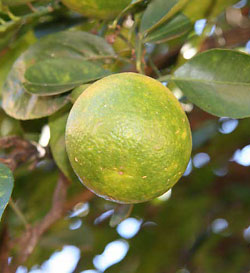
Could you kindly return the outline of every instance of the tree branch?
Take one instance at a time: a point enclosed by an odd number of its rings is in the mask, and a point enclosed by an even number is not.
[[[14,247],[18,249],[18,254],[13,259],[10,266],[5,268],[1,273],[15,273],[19,265],[25,263],[33,251],[39,241],[41,237],[53,224],[60,219],[79,202],[86,202],[90,200],[94,195],[93,193],[87,190],[75,196],[70,200],[66,201],[67,191],[69,184],[68,180],[61,172],[53,195],[52,201],[52,205],[50,210],[44,218],[33,226],[31,226],[18,238],[10,242],[9,245],[8,251],[4,250],[3,253],[7,254],[0,260],[2,265],[6,264],[8,259],[10,250],[14,248]],[[0,259],[1,257],[1,250],[0,252]]]
[[[65,176],[61,172],[58,181],[53,196],[51,209],[43,219],[32,227],[26,230],[24,234],[18,240],[18,246],[19,252],[17,256],[13,260],[10,273],[14,273],[19,265],[24,263],[33,251],[43,233],[48,230],[48,228],[63,216],[63,210],[65,199],[66,201],[67,190],[69,182]]]
[[[9,268],[8,263],[10,248],[9,239],[9,234],[8,230],[7,225],[3,225],[5,226],[3,227],[0,239],[0,262],[1,268],[3,273],[9,273]]]
[[[38,154],[39,154],[37,149],[36,146],[29,141],[16,136],[10,136],[6,137],[0,138],[0,147],[3,149],[13,149],[5,156],[0,158],[0,162],[5,164],[13,171],[23,163],[28,161],[33,158],[34,159],[38,158]]]

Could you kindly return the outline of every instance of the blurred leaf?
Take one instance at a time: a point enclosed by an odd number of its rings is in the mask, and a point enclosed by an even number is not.
[[[187,1],[187,0],[153,0],[148,6],[143,15],[142,20],[141,18],[140,32],[143,33],[148,33],[154,29],[158,27],[173,16],[184,6]]]
[[[202,126],[197,129],[192,131],[192,146],[193,150],[197,149],[203,146],[208,141],[212,138],[218,134],[218,128],[219,128],[217,120],[208,120],[202,124]]]
[[[81,224],[80,228],[74,229],[69,229],[70,224],[74,223],[73,219],[64,219],[60,221],[50,230],[50,231],[43,239],[41,242],[43,246],[55,247],[60,248],[64,246],[65,244],[68,245],[74,245],[78,247],[91,247],[93,240],[91,229],[85,225]],[[76,218],[75,220],[80,220],[81,222],[80,218]]]
[[[232,5],[237,2],[239,1],[237,0],[202,0],[204,1],[196,0],[190,0],[185,8],[184,7],[183,13],[193,22],[200,19],[205,18],[213,18],[220,14],[225,8]]]
[[[33,33],[31,31],[27,33],[14,43],[11,47],[6,49],[6,53],[4,53],[4,55],[0,57],[0,64],[1,62],[0,71],[0,96],[3,84],[10,69],[14,62],[20,54],[24,51],[32,44],[36,41],[36,39]]]
[[[50,59],[36,63],[28,68],[25,73],[25,77],[26,81],[23,83],[28,92],[34,94],[42,96],[47,96],[60,94],[70,90],[77,86],[106,76],[111,73],[104,69],[100,65],[79,59],[73,58],[57,58],[55,59]]]
[[[56,186],[58,178],[58,171],[54,164],[53,164],[52,160],[42,160],[39,164],[32,172],[26,166],[22,166],[15,170],[15,185],[13,193],[13,199],[18,201],[18,205],[21,210],[25,212],[25,215],[28,222],[33,223],[40,220],[47,214],[50,209],[54,190]]]
[[[115,207],[113,215],[111,216],[110,223],[109,223],[111,227],[114,227],[118,225],[119,224],[131,214],[133,207],[133,205],[129,204],[119,204]]]
[[[90,86],[92,85],[90,84],[84,84],[80,86],[75,88],[76,89],[73,89],[69,96],[69,98],[73,104],[83,92]]]
[[[217,116],[236,118],[242,118],[250,116],[250,80],[249,76],[250,64],[250,56],[241,52],[230,50],[215,49],[200,54],[188,61],[174,72],[174,76],[172,79],[189,99],[192,102],[207,112]]]
[[[69,107],[65,107],[50,117],[49,118],[49,124],[51,137],[50,138],[50,146],[54,160],[63,173],[72,181],[79,181],[72,168],[70,163],[66,152],[65,139],[65,129],[68,116],[71,106],[67,106]]]
[[[151,32],[145,37],[144,42],[165,42],[169,40],[177,38],[182,35],[186,33],[192,29],[192,25],[190,20],[184,15],[181,13],[177,15],[173,18],[173,19],[155,29]]]
[[[9,21],[4,24],[0,25],[0,50],[4,49],[4,48],[10,44],[11,44],[12,40],[14,40],[14,38],[13,38],[17,33],[19,29],[18,26],[19,26],[21,21]]]
[[[2,216],[2,215],[9,201],[13,189],[13,185],[14,179],[11,170],[5,165],[0,163],[0,221]]]
[[[10,117],[0,108],[0,137],[11,136],[15,135],[17,136],[21,136],[23,132],[22,133],[22,129],[20,125],[20,121],[17,120]]]
[[[240,1],[236,0],[217,0],[212,9],[212,11],[209,15],[209,18],[214,17],[218,15],[228,7],[231,6],[236,3]]]
[[[9,6],[18,5],[29,3],[36,1],[38,0],[2,0],[3,3]]]

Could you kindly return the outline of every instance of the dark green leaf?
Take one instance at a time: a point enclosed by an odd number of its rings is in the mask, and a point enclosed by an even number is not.
[[[36,41],[36,39],[33,33],[32,31],[28,32],[15,42],[13,46],[9,48],[8,49],[6,53],[2,56],[0,58],[0,64],[1,62],[0,71],[0,95],[1,93],[2,87],[5,80],[11,67],[19,55],[24,51],[32,44]]]
[[[188,61],[178,69],[176,71],[172,79],[189,99],[192,102],[204,110],[216,116],[225,116],[233,118],[242,118],[250,116],[250,79],[249,75],[250,67],[250,56],[241,52],[230,50],[215,49],[200,54]]]
[[[62,31],[64,32],[59,32],[55,34],[50,35],[46,37],[42,40],[44,45],[42,49],[46,48],[46,44],[52,45],[53,47],[56,45],[63,48],[66,50],[73,52],[78,55],[88,58],[96,56],[115,56],[115,53],[111,45],[110,45],[101,37],[91,34],[87,32],[79,31]],[[49,56],[51,53],[51,49],[47,48]],[[39,48],[41,45],[38,44],[37,47]]]
[[[26,120],[30,119],[34,119],[44,117],[52,114],[57,111],[62,107],[68,102],[67,95],[48,97],[39,97],[35,95],[31,95],[26,92],[21,82],[24,80],[24,74],[25,64],[24,59],[25,55],[22,55],[15,63],[8,77],[3,89],[2,96],[3,100],[2,105],[3,109],[7,112],[7,114],[17,119]]]
[[[140,30],[141,33],[148,33],[154,29],[158,27],[173,16],[184,6],[187,1],[187,0],[153,0],[148,6],[145,12],[144,13],[141,21]]]
[[[131,214],[133,207],[133,205],[129,204],[119,204],[115,207],[113,215],[111,216],[110,223],[109,223],[111,227],[114,227],[118,225],[119,224]]]
[[[78,58],[83,59],[98,56],[106,56],[115,55],[111,46],[105,42],[103,38],[84,32],[78,31],[64,31],[44,37],[22,54],[14,64],[9,74],[2,92],[3,98],[3,108],[9,115],[17,119],[23,119],[23,120],[40,118],[51,115],[61,108],[68,102],[67,95],[44,97],[37,97],[39,96],[29,94],[24,88],[22,84],[25,80],[24,75],[25,72],[30,66],[46,59],[59,58]]]
[[[62,109],[50,117],[49,119],[50,135],[51,135],[50,140],[50,146],[52,153],[54,159],[60,170],[72,181],[79,181],[74,172],[71,166],[66,152],[65,139],[65,129],[68,116],[70,108],[70,106],[67,107]]]
[[[2,216],[2,215],[9,201],[13,188],[13,183],[14,179],[11,170],[5,165],[0,163],[0,221]]]
[[[65,58],[48,59],[44,61],[41,61],[31,66],[27,69],[25,73],[25,77],[26,81],[23,83],[27,91],[30,93],[42,96],[47,96],[60,94],[70,90],[77,86],[106,76],[111,73],[104,69],[100,65],[86,61],[80,58],[69,58],[67,57]]]
[[[190,20],[184,15],[180,13],[167,23],[160,26],[151,32],[146,37],[143,42],[165,42],[172,39],[176,38],[186,33],[192,29],[192,24]]]

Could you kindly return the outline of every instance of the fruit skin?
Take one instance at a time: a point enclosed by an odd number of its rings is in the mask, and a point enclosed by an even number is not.
[[[73,169],[83,183],[96,194],[106,199],[122,203],[135,203],[144,202],[161,195],[171,188],[183,174],[189,161],[191,150],[191,134],[188,120],[178,101],[169,90],[159,82],[146,76],[134,73],[119,73],[104,78],[94,83],[83,92],[72,107],[66,126],[66,148]]]
[[[116,17],[126,6],[130,4],[131,0],[62,0],[62,1],[68,8],[80,13],[87,17],[102,19],[112,19]]]

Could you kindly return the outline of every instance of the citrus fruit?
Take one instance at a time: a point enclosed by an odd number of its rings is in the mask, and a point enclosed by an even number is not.
[[[62,0],[62,1],[68,8],[80,13],[87,17],[102,19],[111,19],[116,17],[126,6],[130,4],[131,0]]]
[[[76,101],[71,110],[66,124],[66,147],[70,162],[75,172],[83,183],[96,194],[107,199],[122,203],[137,203],[147,201],[164,193],[168,190],[177,182],[184,172],[188,163],[191,151],[191,136],[189,122],[179,102],[169,90],[159,82],[149,77],[134,73],[119,73],[104,78],[94,83],[83,92]]]

